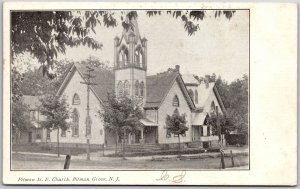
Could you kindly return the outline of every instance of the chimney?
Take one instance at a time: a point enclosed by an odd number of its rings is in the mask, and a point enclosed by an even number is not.
[[[176,70],[179,74],[180,68],[180,66],[178,65],[175,66],[175,72]]]

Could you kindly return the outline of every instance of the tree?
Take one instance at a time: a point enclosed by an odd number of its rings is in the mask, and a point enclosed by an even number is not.
[[[11,21],[12,25],[11,34],[12,38],[11,43],[12,52],[13,56],[21,53],[28,52],[38,59],[42,66],[42,73],[50,78],[54,78],[54,74],[49,71],[49,68],[53,68],[53,63],[56,58],[58,53],[65,54],[67,47],[76,47],[80,45],[86,45],[91,48],[96,50],[102,48],[102,44],[89,35],[92,33],[96,33],[95,28],[98,24],[102,24],[106,27],[115,27],[119,22],[127,30],[133,26],[127,21],[138,16],[137,11],[121,11],[120,14],[116,14],[116,11],[42,11],[44,12],[36,11],[21,12],[19,11],[13,11],[11,14]],[[167,14],[176,19],[181,19],[185,29],[189,35],[192,35],[200,29],[198,22],[206,18],[209,11],[204,10],[194,11],[190,11],[145,11],[148,16],[150,17],[163,14]],[[219,17],[223,14],[228,20],[234,15],[235,11],[218,11],[214,11],[214,16]],[[124,19],[125,17],[129,19]]]
[[[126,135],[128,133],[133,133],[137,131],[142,125],[139,120],[143,117],[142,110],[138,104],[139,102],[131,99],[126,96],[117,97],[112,94],[107,94],[108,100],[104,107],[104,111],[99,111],[99,115],[103,118],[104,122],[105,130],[115,135],[116,150],[118,146],[119,140],[123,135],[123,159],[125,154],[125,149],[124,147]]]
[[[57,149],[58,157],[60,156],[59,149],[59,130],[66,131],[70,125],[66,122],[69,117],[69,108],[67,103],[65,99],[63,98],[59,98],[59,97],[52,94],[44,96],[45,97],[40,100],[42,104],[40,110],[41,114],[45,116],[46,120],[41,122],[42,127],[43,127],[50,130],[57,130]]]
[[[172,116],[168,115],[167,114],[166,121],[166,126],[167,132],[169,132],[173,134],[178,136],[179,154],[180,157],[181,155],[181,149],[180,144],[181,146],[180,139],[180,135],[184,135],[186,131],[188,131],[189,128],[186,125],[187,122],[185,117],[187,116],[185,114],[179,115],[179,112],[175,110]]]
[[[21,132],[25,132],[29,130],[27,129],[34,126],[33,125],[30,119],[29,109],[27,105],[23,103],[22,99],[17,100],[13,101],[12,102],[12,109],[11,114],[12,122],[11,127],[12,125],[12,132],[15,136],[15,140],[18,145],[19,141],[19,140]]]

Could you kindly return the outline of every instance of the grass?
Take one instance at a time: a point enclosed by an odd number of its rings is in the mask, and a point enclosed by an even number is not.
[[[42,153],[57,154],[57,147],[55,147],[48,145],[42,145],[34,143],[30,144],[23,144],[13,145],[12,150],[16,152],[27,152],[38,153]],[[87,153],[85,152],[88,151],[84,148],[80,148],[72,147],[74,148],[68,147],[61,147],[59,148],[60,154],[66,154],[75,155]],[[91,152],[99,151],[99,149],[90,149],[90,153]]]

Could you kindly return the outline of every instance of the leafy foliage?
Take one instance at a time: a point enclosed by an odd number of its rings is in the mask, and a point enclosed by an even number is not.
[[[18,129],[20,131],[27,131],[28,129],[29,128],[33,126],[32,121],[31,123],[30,118],[29,109],[27,105],[23,103],[22,99],[15,101],[12,102],[12,110],[11,114],[12,120],[12,129],[14,130]]]
[[[217,79],[216,74],[208,75],[204,77],[198,77],[198,80],[204,82],[215,82],[223,102],[226,109],[226,113],[225,117],[220,119],[228,120],[227,124],[230,124],[224,126],[226,129],[228,131],[233,129],[231,125],[233,125],[238,132],[243,133],[248,133],[248,76],[244,75],[242,79],[238,79],[234,81],[229,84],[219,76]]]
[[[221,134],[226,134],[230,132],[230,131],[234,131],[236,128],[233,122],[232,118],[225,117],[227,116],[225,115],[219,114],[219,122],[220,124]],[[216,113],[211,113],[209,118],[207,118],[207,124],[212,126],[212,134],[214,135],[218,135],[217,117]]]
[[[138,128],[142,126],[142,125],[139,120],[143,117],[142,111],[138,103],[131,99],[125,96],[119,97],[118,98],[113,94],[108,94],[108,101],[105,107],[103,112],[99,111],[99,115],[103,118],[106,130],[115,134],[117,138],[126,132],[127,133],[129,132],[134,133]]]
[[[172,116],[168,115],[167,114],[166,121],[166,127],[167,131],[171,132],[171,133],[179,136],[185,134],[186,130],[187,132],[189,128],[186,125],[187,122],[185,117],[187,116],[185,114],[181,115],[176,111],[175,111]]]
[[[123,28],[128,30],[131,26],[124,17],[130,19],[138,17],[137,11],[122,11],[117,17],[114,11],[38,11],[22,12],[14,11],[11,15],[12,30],[11,31],[12,37],[11,44],[13,55],[29,52],[42,64],[41,68],[43,75],[47,75],[51,79],[55,78],[55,75],[49,71],[49,68],[53,68],[54,61],[57,57],[58,53],[65,54],[67,47],[76,47],[80,45],[84,45],[96,50],[102,48],[102,44],[94,39],[91,35],[92,33],[96,34],[95,27],[102,24],[102,25],[108,28],[117,26],[118,22],[122,23]],[[199,25],[197,21],[203,20],[207,14],[207,11],[203,11],[167,11],[165,12],[174,18],[183,20],[184,28],[190,36],[200,29]],[[219,17],[223,14],[228,20],[234,15],[235,11],[215,11],[215,17]],[[162,11],[146,11],[146,13],[149,17],[162,14]]]
[[[40,100],[42,104],[40,108],[40,113],[46,117],[46,121],[42,121],[41,124],[44,128],[51,129],[57,129],[59,128],[63,130],[67,130],[69,126],[68,122],[67,124],[67,119],[69,119],[69,107],[65,99],[63,98],[59,98],[59,97],[52,94],[48,95],[46,95]]]

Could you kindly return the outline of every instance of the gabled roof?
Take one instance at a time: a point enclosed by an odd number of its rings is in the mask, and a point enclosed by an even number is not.
[[[150,76],[147,76],[146,85],[147,96],[146,101],[144,108],[158,108],[161,104],[175,82],[178,82],[179,86],[183,93],[191,109],[195,109],[195,106],[188,93],[180,74],[176,70],[170,69],[168,71],[154,75]]]
[[[200,84],[198,80],[196,79],[194,75],[190,74],[183,74],[182,76],[183,82],[184,80],[185,85],[193,85],[198,86]]]
[[[216,85],[215,82],[209,82],[207,85],[205,82],[201,82],[199,86],[198,97],[198,106],[203,108],[208,98],[211,93],[214,93],[217,99],[219,104],[222,111],[225,112],[226,110],[224,106],[223,102],[220,96]]]
[[[94,71],[91,73],[96,77],[91,79],[91,83],[92,82],[98,85],[91,85],[91,89],[99,99],[102,102],[107,100],[107,93],[111,93],[114,92],[114,75],[111,71],[100,68],[94,68]],[[61,95],[64,89],[72,77],[73,73],[77,70],[84,80],[86,80],[84,75],[87,71],[86,65],[81,64],[77,63],[74,63],[69,72],[64,79],[63,83],[59,89],[57,95]],[[78,83],[78,85],[82,85],[84,84]]]

